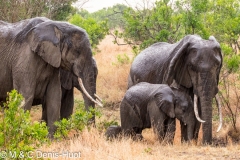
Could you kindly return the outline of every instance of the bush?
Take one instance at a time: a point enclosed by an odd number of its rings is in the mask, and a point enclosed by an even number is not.
[[[60,121],[55,122],[56,127],[57,125],[57,130],[54,135],[54,138],[60,139],[65,138],[67,137],[69,132],[72,130],[74,130],[78,132],[83,130],[88,124],[89,122],[93,117],[94,116],[100,117],[101,116],[100,112],[93,108],[90,108],[89,111],[86,111],[84,105],[85,104],[80,101],[75,101],[77,104],[75,112],[69,119],[63,119]]]
[[[21,106],[24,103],[22,95],[21,95],[15,90],[14,90],[9,93],[8,92],[8,97],[6,101],[6,103],[4,103],[2,115],[0,117],[0,150],[5,151],[8,153],[10,152],[16,154],[15,156],[18,157],[20,156],[20,153],[23,157],[22,153],[26,154],[30,151],[32,151],[38,147],[40,147],[43,143],[48,141],[47,134],[48,136],[48,129],[47,131],[46,123],[32,122],[30,118],[30,114],[29,111],[24,111]]]

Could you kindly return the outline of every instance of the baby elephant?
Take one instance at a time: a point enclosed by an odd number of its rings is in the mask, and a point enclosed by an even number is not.
[[[190,98],[188,99],[184,96],[178,93],[176,98],[174,92],[180,92],[176,89],[171,89],[168,85],[162,84],[153,84],[142,82],[135,85],[128,89],[121,103],[120,108],[121,127],[119,126],[110,126],[105,134],[108,138],[112,138],[118,136],[121,132],[121,134],[131,136],[135,139],[134,137],[141,137],[142,129],[153,127],[154,132],[158,137],[159,140],[169,143],[173,143],[176,128],[176,124],[175,117],[176,117],[186,125],[185,117],[187,117],[189,105],[192,102],[189,102]]]

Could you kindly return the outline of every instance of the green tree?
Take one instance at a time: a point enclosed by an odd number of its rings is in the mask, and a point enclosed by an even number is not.
[[[83,18],[87,19],[88,18],[94,18],[97,22],[106,21],[107,21],[107,24],[110,29],[120,28],[124,28],[125,24],[125,19],[123,17],[123,13],[128,7],[125,5],[119,4],[117,4],[111,7],[105,8],[104,8],[95,12],[91,13],[83,9],[82,9],[77,13],[80,14]]]
[[[77,9],[72,6],[72,3],[76,1],[77,0],[72,0],[70,1],[69,1],[58,6],[56,9],[52,10],[51,15],[51,19],[56,20],[63,21],[69,19],[69,17],[77,12]]]
[[[188,34],[197,34],[201,36],[206,39],[208,38],[210,34],[205,25],[205,24],[207,20],[206,18],[209,10],[210,8],[209,6],[210,4],[209,0],[200,0],[202,1],[196,0],[178,0],[180,1],[176,1],[177,8],[178,10],[178,14],[182,17],[181,20],[183,32],[185,35]]]
[[[19,21],[23,19],[32,18],[38,16],[44,16],[54,20],[65,20],[70,13],[74,12],[74,8],[71,6],[73,2],[76,2],[76,0],[0,0],[0,19],[6,21],[11,22],[15,22]]]
[[[141,50],[156,42],[162,41],[171,43],[176,41],[179,37],[180,30],[180,19],[179,15],[175,14],[175,13],[171,5],[169,5],[170,1],[168,0],[161,0],[155,2],[155,6],[153,8],[133,9],[129,7],[126,11],[125,9],[123,16],[125,20],[125,25],[123,33],[119,31],[115,32],[116,37],[123,37],[128,44],[139,45]]]

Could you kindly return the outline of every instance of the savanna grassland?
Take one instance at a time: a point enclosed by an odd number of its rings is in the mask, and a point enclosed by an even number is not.
[[[71,132],[68,138],[64,140],[54,142],[49,145],[45,145],[38,149],[47,152],[59,152],[63,151],[76,152],[81,152],[81,159],[112,160],[152,160],[159,159],[163,160],[168,159],[176,159],[180,160],[193,159],[205,160],[226,159],[240,159],[240,144],[235,144],[228,135],[229,125],[225,124],[219,133],[216,133],[218,122],[214,118],[213,129],[213,133],[216,140],[215,145],[209,146],[203,146],[200,144],[201,138],[201,132],[200,132],[198,144],[180,144],[180,134],[179,125],[177,126],[177,130],[174,141],[174,145],[163,145],[158,142],[151,129],[144,130],[143,134],[144,140],[142,141],[133,141],[130,139],[121,139],[110,141],[105,141],[104,132],[101,132],[98,128],[90,127],[90,129],[86,129],[81,133],[76,134],[75,132]],[[98,124],[104,121],[115,121],[120,122],[119,113],[119,104],[126,90],[127,83],[127,79],[133,55],[131,48],[127,45],[121,46],[112,43],[113,40],[111,36],[107,36],[100,44],[98,47],[99,51],[94,56],[97,62],[98,67],[97,94],[104,100],[104,108],[98,108],[102,113],[102,117],[97,119],[97,124]],[[35,120],[40,119],[41,109],[35,107],[32,111],[32,116]],[[75,94],[75,99],[81,99],[81,94],[76,89]],[[238,121],[238,125],[240,125],[240,121]]]

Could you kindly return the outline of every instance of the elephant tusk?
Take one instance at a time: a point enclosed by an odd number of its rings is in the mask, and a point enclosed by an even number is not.
[[[97,99],[96,98],[96,102],[100,104],[101,104],[101,106],[99,105],[101,107],[103,107],[100,101]]]
[[[200,118],[198,113],[197,102],[198,97],[194,94],[194,112],[196,117],[199,122],[204,123],[205,121]]]
[[[82,82],[82,79],[80,78],[78,78],[78,81],[80,86],[82,90],[89,99],[93,102],[101,107],[103,107],[103,106],[100,102],[93,99],[86,90]]]
[[[101,98],[96,94],[93,95],[101,102],[103,102]]]
[[[222,113],[220,99],[218,93],[215,97],[216,102],[218,107],[219,117],[219,123],[220,123],[218,127],[217,132],[219,132],[222,127]]]

